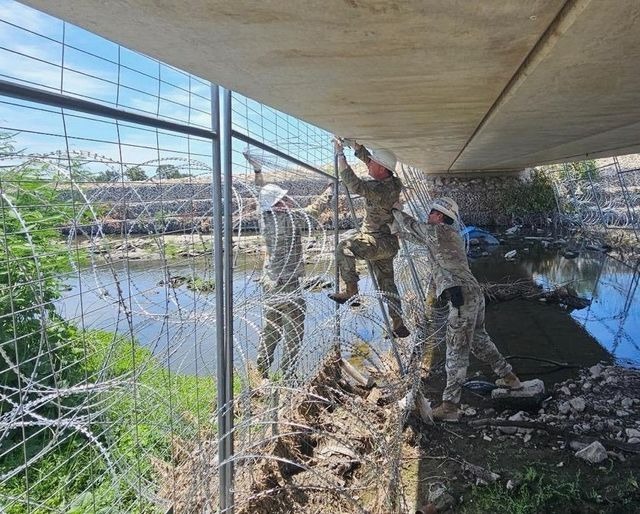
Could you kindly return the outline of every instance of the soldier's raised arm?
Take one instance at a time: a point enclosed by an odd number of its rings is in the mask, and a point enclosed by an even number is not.
[[[350,192],[365,196],[369,190],[368,183],[357,176],[348,164],[344,154],[344,147],[342,142],[339,138],[334,138],[334,148],[337,159],[340,177]],[[366,152],[369,152],[361,145],[357,145]]]
[[[402,230],[419,239],[425,241],[429,241],[436,237],[436,230],[433,226],[415,219],[410,215],[402,211],[402,204],[398,201],[393,207],[391,211],[396,221]]]

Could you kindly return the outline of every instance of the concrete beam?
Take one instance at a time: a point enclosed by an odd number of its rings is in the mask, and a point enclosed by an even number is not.
[[[26,2],[110,39],[235,90],[333,132],[393,149],[403,161],[433,172],[508,170],[569,158],[626,153],[640,146],[637,128],[640,118],[640,3],[634,0],[503,0],[499,2],[471,2],[464,0],[314,0],[286,1],[160,0],[75,0],[71,2],[30,0]]]

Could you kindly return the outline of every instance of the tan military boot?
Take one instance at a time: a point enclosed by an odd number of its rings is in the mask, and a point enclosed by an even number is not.
[[[346,283],[346,289],[344,292],[334,293],[328,294],[329,298],[340,304],[344,304],[359,293],[357,283]],[[356,307],[360,305],[359,300],[355,300],[350,304],[352,307]]]
[[[410,336],[410,332],[404,324],[403,319],[399,317],[393,317],[392,320],[392,330],[394,337],[403,338]]]
[[[517,376],[512,372],[510,372],[503,377],[496,380],[496,386],[503,387],[511,389],[520,389],[523,387],[521,382]]]
[[[459,421],[460,417],[460,411],[457,405],[451,402],[447,401],[443,401],[440,406],[439,406],[432,411],[432,415],[434,420],[453,422]]]

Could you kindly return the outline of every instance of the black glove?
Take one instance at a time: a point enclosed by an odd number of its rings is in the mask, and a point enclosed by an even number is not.
[[[453,286],[443,291],[441,295],[446,300],[451,302],[451,303],[454,308],[458,308],[464,305],[464,299],[461,286]]]

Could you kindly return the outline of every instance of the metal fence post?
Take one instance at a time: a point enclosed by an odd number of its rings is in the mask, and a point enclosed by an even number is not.
[[[233,493],[233,463],[231,459],[233,451],[233,316],[233,278],[231,216],[231,92],[212,85],[212,124],[216,129],[218,136],[214,141],[214,166],[212,187],[213,203],[215,277],[216,281],[216,332],[217,354],[218,457],[219,476],[219,512],[232,513],[234,504]],[[222,95],[223,103],[221,109],[219,95]],[[221,178],[224,173],[224,184]]]

